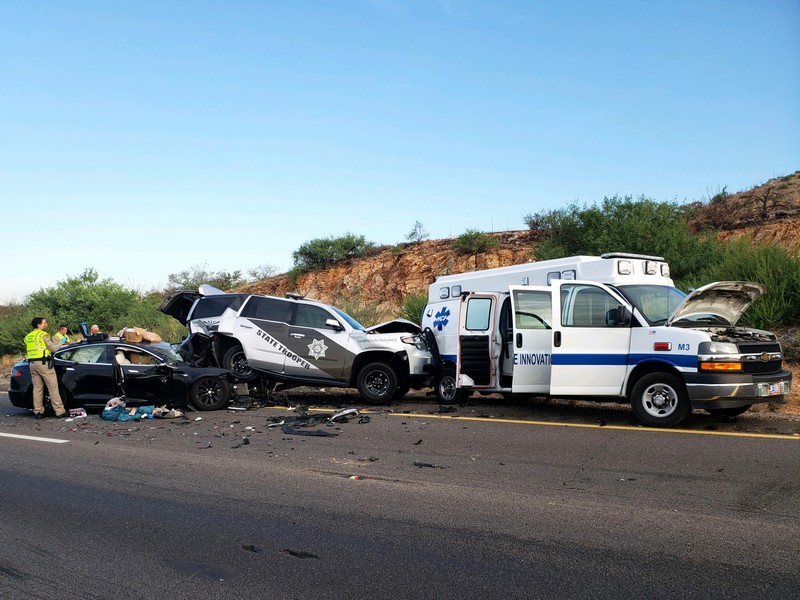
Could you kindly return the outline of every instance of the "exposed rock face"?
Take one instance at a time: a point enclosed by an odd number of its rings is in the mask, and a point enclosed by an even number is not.
[[[424,241],[399,247],[383,249],[372,255],[338,264],[328,269],[305,274],[298,279],[296,286],[292,286],[287,276],[281,275],[242,286],[238,291],[280,296],[288,292],[296,292],[327,303],[336,304],[339,298],[360,298],[363,302],[378,303],[381,310],[387,317],[395,316],[406,295],[427,293],[427,287],[442,275],[523,263],[531,260],[531,241],[528,231],[514,231],[490,234],[498,240],[498,246],[476,256],[457,254],[452,248],[453,240],[448,239]]]

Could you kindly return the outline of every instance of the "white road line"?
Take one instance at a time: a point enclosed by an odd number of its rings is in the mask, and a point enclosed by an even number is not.
[[[53,439],[40,437],[21,435],[16,434],[0,433],[0,437],[6,437],[19,439],[23,439],[33,441],[37,441],[55,443],[68,443],[70,440]]]

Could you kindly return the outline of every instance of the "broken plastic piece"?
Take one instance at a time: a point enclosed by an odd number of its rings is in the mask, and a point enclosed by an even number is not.
[[[360,414],[358,410],[354,408],[345,408],[347,409],[342,409],[336,412],[330,417],[329,421],[333,422],[340,421],[346,421],[350,417],[356,417]]]

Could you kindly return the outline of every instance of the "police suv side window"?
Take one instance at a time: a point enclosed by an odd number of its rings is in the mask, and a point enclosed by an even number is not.
[[[192,319],[195,319],[220,316],[228,307],[234,310],[238,310],[241,306],[245,296],[239,295],[220,295],[218,296],[207,296],[199,299],[192,314]]]
[[[252,296],[247,302],[241,312],[241,316],[250,318],[288,323],[291,321],[292,303],[280,299]]]
[[[313,328],[325,328],[327,319],[335,318],[324,309],[317,306],[302,304],[298,304],[293,324],[297,326]]]

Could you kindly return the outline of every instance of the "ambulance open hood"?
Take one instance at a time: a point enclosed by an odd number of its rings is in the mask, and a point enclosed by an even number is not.
[[[765,293],[765,287],[758,283],[739,281],[726,281],[708,284],[697,289],[686,296],[667,321],[668,326],[679,320],[706,315],[714,315],[724,320],[727,325],[734,326],[741,316],[751,304]]]

